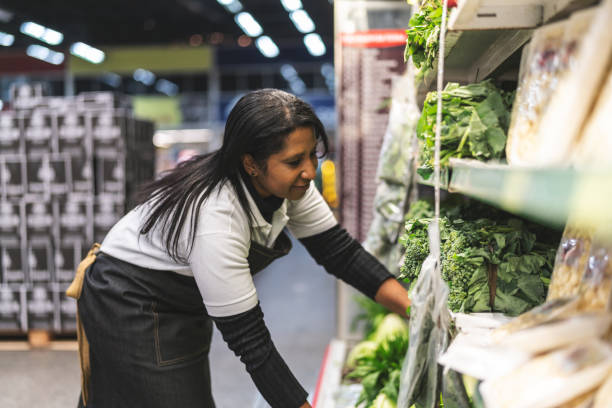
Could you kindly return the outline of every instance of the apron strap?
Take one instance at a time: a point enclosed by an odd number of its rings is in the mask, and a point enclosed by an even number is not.
[[[88,398],[91,372],[89,345],[80,317],[77,305],[77,310],[76,321],[77,325],[76,329],[81,371],[81,397],[83,401],[83,405],[86,406]],[[100,248],[100,244],[96,243],[91,247],[86,257],[80,263],[77,269],[74,279],[66,291],[66,295],[76,299],[80,299],[84,282],[85,272],[95,261]]]

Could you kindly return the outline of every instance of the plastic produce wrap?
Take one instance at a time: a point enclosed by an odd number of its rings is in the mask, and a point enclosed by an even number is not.
[[[612,164],[609,159],[612,157],[612,139],[610,136],[610,130],[612,127],[612,99],[612,70],[607,77],[606,82],[599,96],[594,109],[585,127],[572,160],[578,167],[589,167],[610,168]]]
[[[450,319],[450,315],[446,307],[448,294],[448,288],[442,279],[437,261],[440,252],[439,243],[439,229],[436,221],[432,221],[429,226],[430,253],[423,263],[422,270],[412,292],[412,298],[410,325],[410,344],[402,368],[398,401],[398,408],[409,408],[414,403],[418,403],[421,408],[433,408],[438,406],[441,389],[441,368],[437,362],[438,357],[445,349],[448,343]]]
[[[582,310],[612,310],[612,245],[604,241],[595,239],[592,245],[585,272],[582,279],[579,290],[580,296],[580,303],[579,308]]]
[[[612,346],[599,340],[593,340],[588,342],[563,349],[538,357],[525,364],[516,370],[500,378],[485,381],[481,384],[480,389],[487,407],[504,408],[553,408],[558,406],[597,388],[608,376],[612,367]]]
[[[364,243],[365,248],[385,265],[389,271],[395,275],[399,275],[399,264],[402,254],[398,239],[403,223],[403,218],[407,199],[412,185],[413,172],[416,150],[415,129],[420,113],[416,105],[412,70],[408,69],[406,75],[393,79],[392,100],[388,126],[384,137],[378,164],[377,175],[379,182],[374,200],[374,215],[373,220]]]
[[[531,156],[537,143],[537,132],[540,119],[549,102],[551,94],[557,85],[560,74],[563,70],[561,57],[564,31],[569,22],[567,20],[545,26],[536,30],[529,45],[522,54],[522,71],[519,76],[519,80],[508,133],[508,140],[506,146],[506,157],[508,162],[513,165],[534,164],[536,159]]]
[[[573,344],[580,344],[592,339],[601,338],[607,331],[612,323],[612,314],[601,312],[595,313],[584,313],[565,319],[554,320],[546,322],[534,327],[518,331],[503,338],[497,344],[502,347],[518,349],[533,354],[538,354],[550,351],[558,348],[567,347]]]
[[[605,408],[612,407],[612,371],[608,378],[601,386],[597,391],[594,398],[594,402],[592,408]]]
[[[578,293],[581,281],[587,266],[587,262],[589,257],[593,231],[590,229],[582,228],[569,221],[564,231],[556,256],[555,263],[547,296],[547,300],[551,300],[563,297],[573,296]]]

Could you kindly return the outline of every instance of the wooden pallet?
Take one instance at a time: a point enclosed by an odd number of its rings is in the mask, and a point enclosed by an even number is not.
[[[38,350],[77,350],[76,333],[68,333],[56,334],[51,331],[42,329],[31,329],[26,333],[10,332],[0,333],[0,351],[15,351]]]

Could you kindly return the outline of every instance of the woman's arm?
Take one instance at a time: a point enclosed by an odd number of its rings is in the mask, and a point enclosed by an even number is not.
[[[411,303],[406,290],[396,279],[390,278],[383,282],[383,283],[378,290],[375,297],[375,301],[384,306],[391,311],[396,313],[403,317],[410,317],[406,310],[410,307]]]
[[[367,296],[393,311],[398,313],[402,316],[406,316],[406,310],[410,303],[407,292],[395,278],[376,258],[365,250],[361,244],[354,239],[341,226],[337,225],[325,231],[309,237],[299,239],[317,263],[323,266],[327,272],[335,276],[354,287]]]

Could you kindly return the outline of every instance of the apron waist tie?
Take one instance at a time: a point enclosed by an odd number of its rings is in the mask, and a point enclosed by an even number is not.
[[[77,339],[81,372],[81,397],[83,401],[83,405],[86,406],[88,398],[91,373],[89,350],[89,344],[80,317],[77,305],[76,325]],[[85,274],[86,271],[95,261],[101,245],[96,242],[91,248],[85,258],[79,264],[74,279],[66,291],[66,295],[77,300],[81,297]]]

